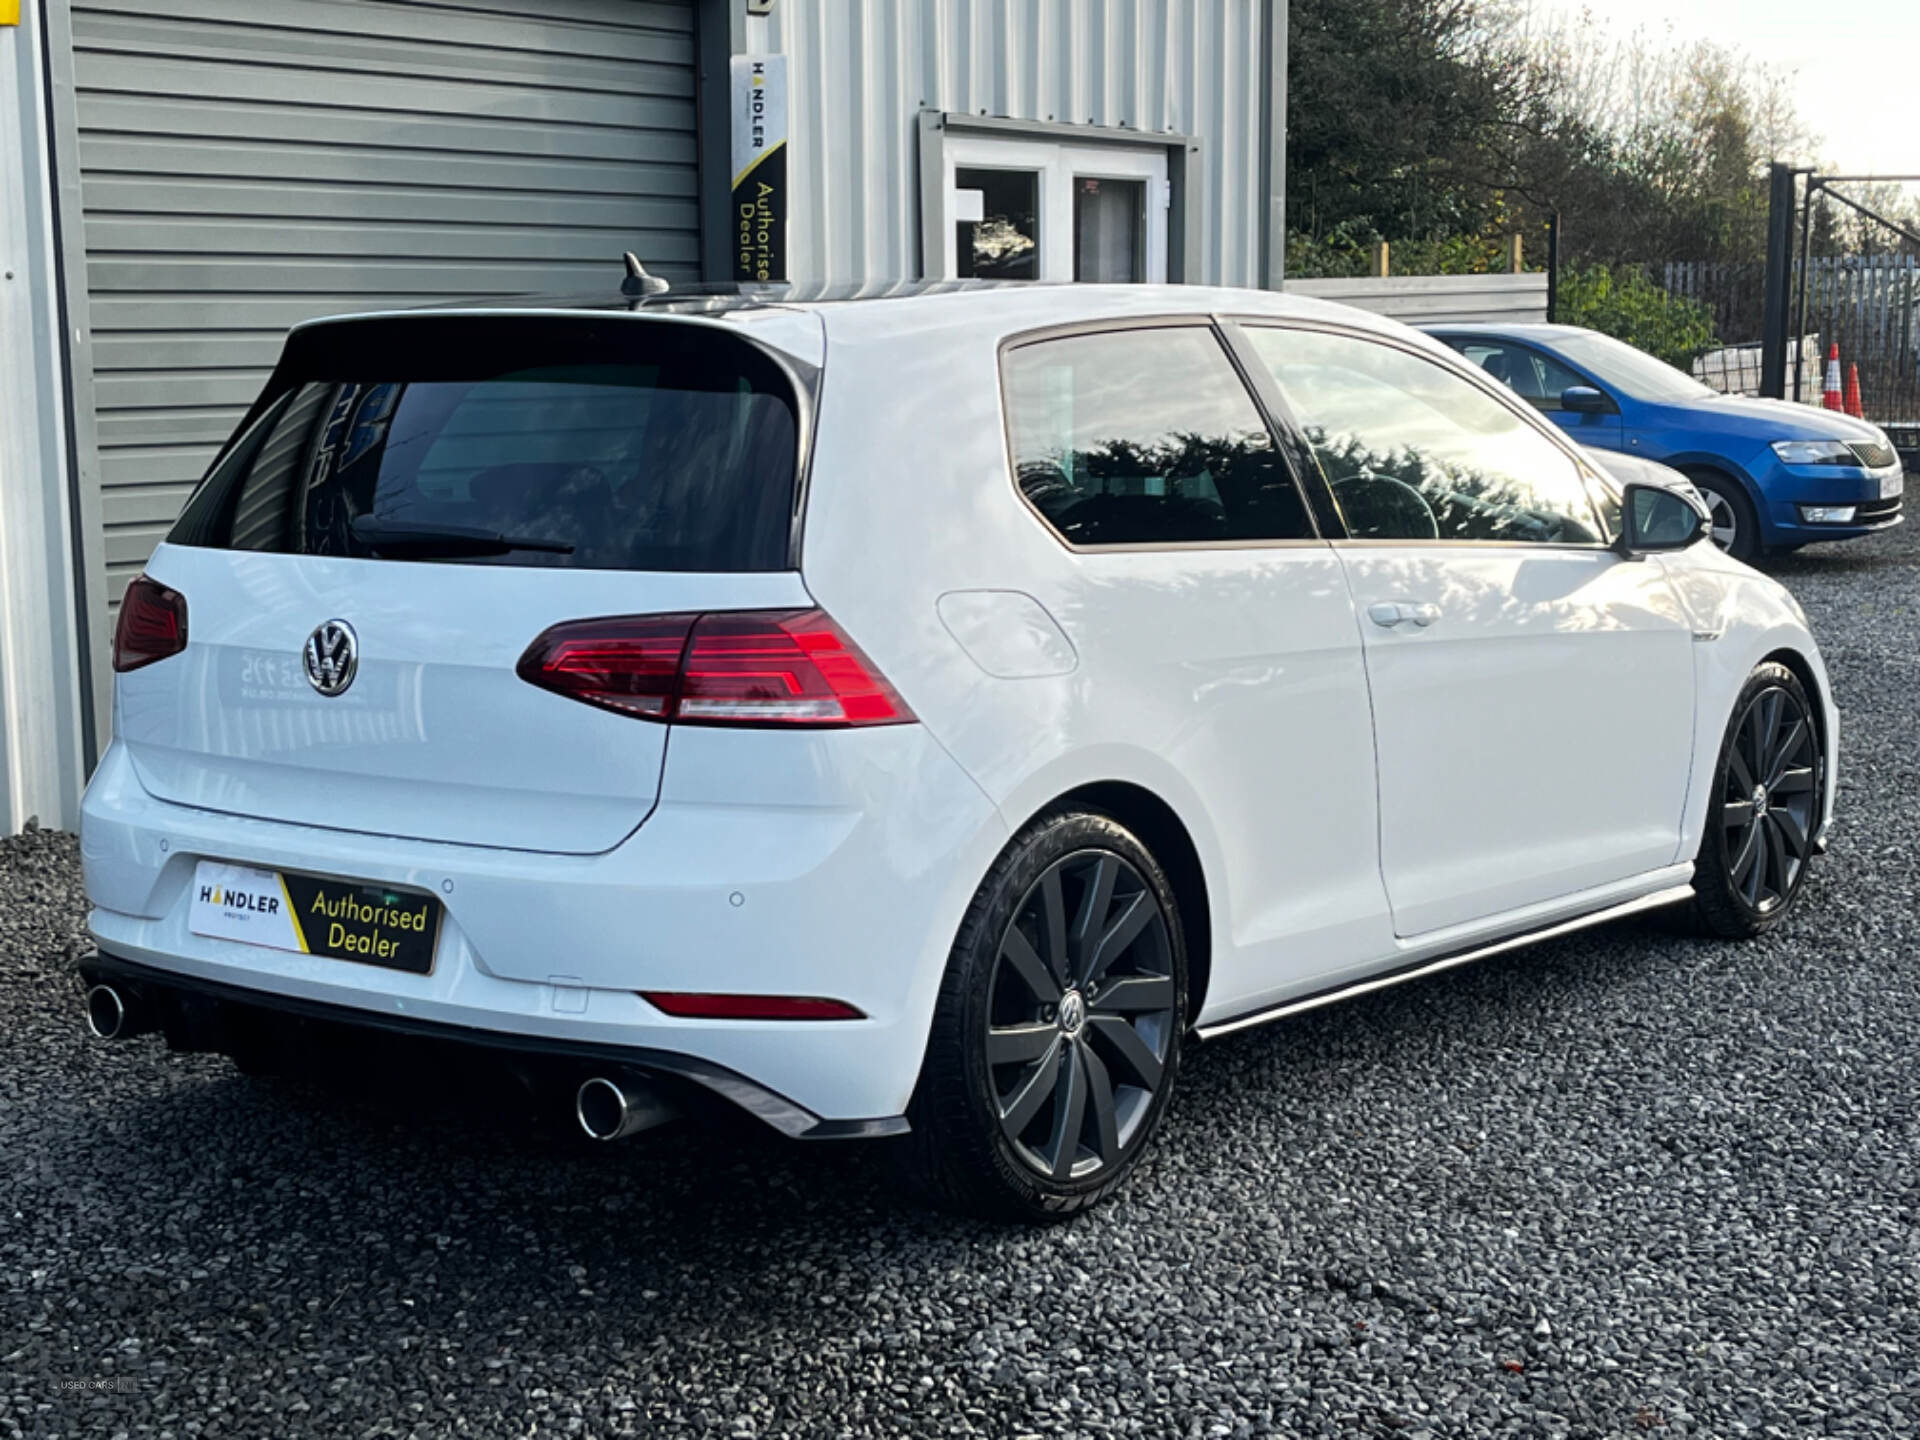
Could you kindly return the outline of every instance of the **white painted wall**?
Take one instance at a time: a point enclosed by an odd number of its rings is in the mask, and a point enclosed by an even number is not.
[[[67,479],[64,374],[60,357],[38,5],[27,3],[18,26],[0,27],[0,833],[16,833],[31,817],[52,828],[77,825],[79,798],[85,779],[80,726],[80,665],[75,617],[72,542]]]

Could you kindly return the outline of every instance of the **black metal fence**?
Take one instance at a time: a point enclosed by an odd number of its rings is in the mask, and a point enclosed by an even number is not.
[[[1672,310],[1680,312],[1696,334],[1704,322],[1710,338],[1695,347],[1687,363],[1693,374],[1717,390],[1730,394],[1759,395],[1762,381],[1762,348],[1766,274],[1763,262],[1669,261],[1649,268]]]
[[[1849,400],[1857,376],[1858,396],[1864,415],[1880,424],[1920,425],[1920,257],[1891,254],[1838,254],[1810,257],[1803,268],[1801,282],[1806,289],[1805,333],[1814,338],[1822,364],[1837,346],[1843,389]]]
[[[1885,428],[1913,471],[1920,474],[1920,227],[1885,212],[1899,209],[1883,200],[1888,182],[1920,183],[1920,176],[1868,177],[1824,176],[1776,163],[1772,173],[1767,258],[1736,262],[1670,259],[1627,265],[1562,267],[1552,264],[1549,310],[1555,320],[1597,328],[1648,351],[1723,393],[1823,403],[1830,358],[1839,359],[1840,403]]]

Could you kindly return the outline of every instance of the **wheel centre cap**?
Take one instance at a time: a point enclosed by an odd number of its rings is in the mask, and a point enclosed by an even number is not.
[[[1765,786],[1756,785],[1753,792],[1752,802],[1755,818],[1763,817],[1768,813],[1769,799]]]
[[[1085,1000],[1077,990],[1069,990],[1062,996],[1058,1009],[1058,1025],[1061,1032],[1070,1037],[1077,1035],[1083,1026],[1086,1018]]]

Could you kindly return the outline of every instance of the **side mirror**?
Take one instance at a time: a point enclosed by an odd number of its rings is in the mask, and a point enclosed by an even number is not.
[[[1703,504],[1679,491],[1656,485],[1629,483],[1624,488],[1621,510],[1621,531],[1616,548],[1629,557],[1651,553],[1678,551],[1694,545],[1711,533],[1711,520]]]
[[[1617,412],[1617,407],[1611,399],[1601,391],[1591,386],[1577,385],[1566,388],[1560,397],[1561,408],[1565,411],[1586,414],[1609,414]]]

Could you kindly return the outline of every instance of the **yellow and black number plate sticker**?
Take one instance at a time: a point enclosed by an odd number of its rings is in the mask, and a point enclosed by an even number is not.
[[[190,897],[189,924],[196,933],[244,943],[376,965],[419,974],[431,973],[442,906],[433,896],[358,882],[333,880],[212,861],[200,861],[197,866]]]
[[[348,882],[331,881],[294,874],[281,875],[294,918],[309,953],[362,962],[420,974],[431,972],[441,906],[438,900],[422,894]]]

